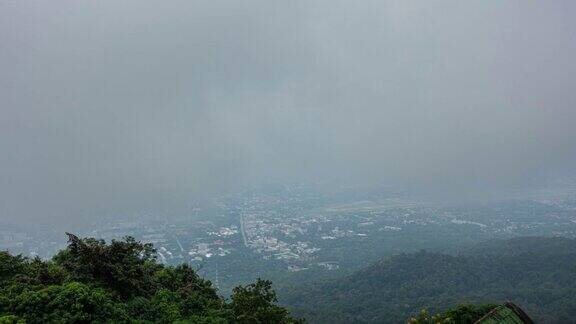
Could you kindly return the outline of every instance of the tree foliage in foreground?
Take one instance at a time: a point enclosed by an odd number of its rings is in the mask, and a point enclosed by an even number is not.
[[[30,259],[0,251],[0,324],[9,323],[75,323],[98,322],[141,323],[294,323],[302,322],[290,317],[286,309],[277,305],[275,292],[270,281],[258,279],[255,283],[235,288],[229,302],[217,294],[210,281],[202,279],[189,265],[165,266],[156,261],[154,247],[149,244],[143,244],[129,237],[121,241],[114,240],[108,245],[105,241],[89,238],[81,239],[69,233],[69,245],[51,260]]]

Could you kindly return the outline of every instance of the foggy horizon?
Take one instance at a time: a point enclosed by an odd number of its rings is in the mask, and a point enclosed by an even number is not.
[[[547,186],[549,181],[575,176],[576,155],[576,63],[576,23],[572,16],[576,9],[574,1],[364,1],[360,3],[341,1],[179,1],[163,2],[130,0],[121,2],[35,1],[3,1],[0,5],[0,220],[16,223],[42,220],[62,224],[78,215],[104,210],[182,208],[195,200],[266,183],[327,182],[345,185],[383,186],[462,199],[489,197],[500,191],[532,189]]]

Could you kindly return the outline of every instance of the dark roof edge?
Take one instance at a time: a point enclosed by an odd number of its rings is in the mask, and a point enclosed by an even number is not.
[[[519,318],[526,324],[534,324],[533,320],[519,307],[515,304],[509,301],[506,301],[503,305],[503,306],[508,308],[518,315]],[[476,324],[480,323],[491,316],[500,306],[497,306],[489,312],[476,321],[474,324]]]
[[[508,301],[504,303],[505,306],[511,309],[527,324],[534,324],[534,323],[530,317],[519,307],[513,303],[509,301]]]

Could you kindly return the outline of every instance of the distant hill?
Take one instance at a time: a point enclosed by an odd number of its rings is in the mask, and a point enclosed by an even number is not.
[[[398,255],[381,261],[341,279],[295,288],[284,298],[297,315],[304,316],[312,323],[401,323],[424,307],[432,313],[439,312],[459,304],[472,303],[500,303],[509,299],[522,307],[537,323],[568,323],[576,320],[576,240],[560,238],[526,237],[480,244],[458,255],[452,255],[424,252]]]

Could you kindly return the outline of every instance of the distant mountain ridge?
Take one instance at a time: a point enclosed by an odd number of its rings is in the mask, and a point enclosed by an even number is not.
[[[314,323],[401,323],[424,307],[434,313],[463,303],[500,303],[510,299],[520,305],[539,323],[565,323],[576,317],[576,244],[576,240],[565,238],[525,237],[482,243],[457,255],[425,252],[402,254],[383,260],[341,279],[305,287],[289,292],[285,300],[298,315],[305,317]]]

